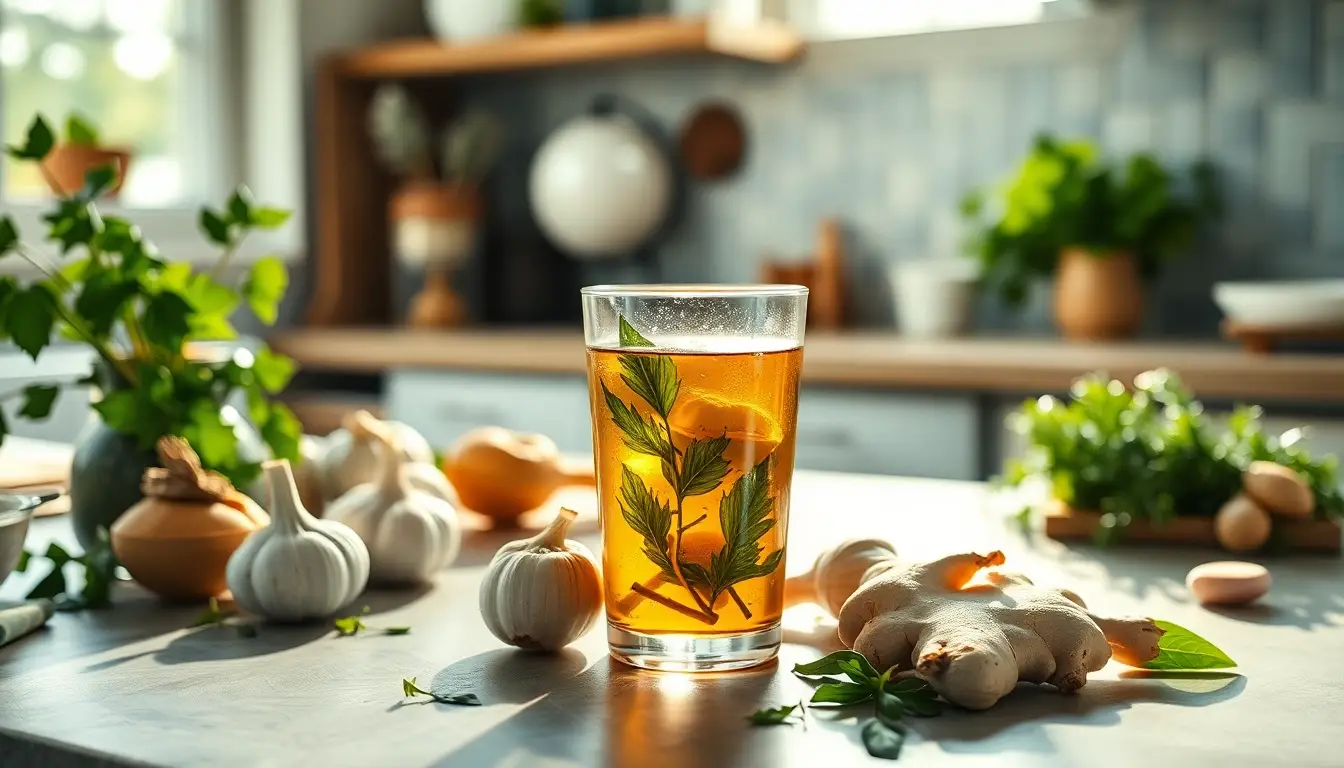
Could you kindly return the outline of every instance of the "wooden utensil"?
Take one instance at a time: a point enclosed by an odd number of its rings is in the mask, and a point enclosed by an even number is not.
[[[741,166],[746,150],[746,131],[740,116],[736,110],[725,103],[717,102],[699,105],[682,127],[679,144],[682,162],[692,177],[707,181],[725,178],[736,172]]]

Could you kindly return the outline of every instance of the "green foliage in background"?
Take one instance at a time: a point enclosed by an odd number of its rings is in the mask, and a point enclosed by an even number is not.
[[[0,258],[24,258],[41,274],[27,284],[11,276],[0,276],[0,342],[8,339],[34,359],[57,337],[88,345],[98,355],[100,371],[77,383],[103,387],[103,397],[93,405],[109,428],[135,438],[141,448],[149,451],[163,434],[185,437],[207,466],[243,486],[255,477],[260,466],[239,459],[234,429],[221,418],[221,405],[235,390],[245,392],[251,418],[275,456],[297,460],[300,424],[288,408],[268,398],[284,389],[296,368],[291,360],[264,347],[255,354],[240,352],[229,359],[215,361],[193,353],[193,342],[236,338],[229,316],[245,300],[263,322],[274,322],[278,303],[287,288],[287,270],[277,257],[259,259],[237,285],[224,281],[228,263],[250,231],[280,227],[289,217],[288,211],[256,205],[246,188],[237,188],[222,210],[202,208],[199,220],[204,236],[221,250],[219,259],[207,273],[163,257],[130,220],[101,214],[95,201],[116,179],[111,166],[89,170],[83,190],[57,200],[44,219],[46,250],[22,239],[11,217],[0,217]],[[30,125],[23,142],[5,147],[10,157],[40,165],[56,141],[50,125],[39,115]],[[62,387],[37,384],[2,397],[22,398],[19,415],[32,420],[48,417]],[[0,442],[9,430],[0,412]],[[81,129],[96,138],[96,130],[87,125]]]
[[[1192,244],[1199,222],[1218,215],[1221,206],[1211,165],[1200,162],[1190,170],[1186,193],[1178,189],[1178,180],[1147,153],[1136,154],[1120,166],[1099,161],[1095,147],[1086,141],[1064,141],[1042,134],[1013,177],[1001,188],[973,191],[962,201],[962,215],[978,229],[967,248],[979,261],[985,286],[998,292],[1009,305],[1022,305],[1032,280],[1054,274],[1062,250],[1077,246],[1101,257],[1118,251],[1131,253],[1144,277],[1153,277],[1165,263],[1181,255]]]
[[[1096,374],[1075,381],[1068,404],[1048,396],[1026,402],[1009,420],[1009,427],[1024,437],[1028,446],[1024,459],[1008,462],[1002,479],[1012,486],[1036,476],[1048,478],[1053,496],[1075,508],[1101,511],[1104,516],[1099,536],[1105,543],[1121,533],[1135,519],[1161,523],[1179,516],[1211,516],[1242,487],[1241,472],[1253,461],[1264,460],[1286,465],[1307,479],[1316,497],[1316,516],[1324,518],[1344,518],[1344,501],[1339,490],[1336,457],[1313,458],[1301,445],[1303,430],[1291,430],[1280,437],[1266,434],[1261,427],[1259,407],[1238,407],[1228,419],[1225,429],[1216,427],[1192,394],[1171,371],[1155,370],[1137,376],[1131,391],[1120,382]]]

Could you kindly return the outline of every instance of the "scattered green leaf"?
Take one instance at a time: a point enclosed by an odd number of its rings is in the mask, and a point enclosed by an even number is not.
[[[82,116],[76,113],[72,113],[67,116],[65,127],[65,140],[69,145],[88,147],[96,147],[99,143],[99,134],[97,128]]]
[[[226,619],[234,615],[237,612],[222,610],[216,597],[210,597],[208,603],[208,607],[201,615],[196,618],[190,626],[193,627],[213,626],[222,625]]]
[[[862,727],[861,734],[864,745],[870,755],[877,758],[889,760],[898,760],[905,736],[902,730],[885,722],[880,718],[872,718]]]
[[[795,721],[794,712],[799,711],[797,721],[805,723],[805,707],[802,701],[796,704],[762,709],[753,713],[745,718],[753,725],[761,726],[776,725],[792,725]]]
[[[416,677],[402,680],[403,697],[411,697],[417,695],[429,696],[435,701],[440,703],[465,706],[481,706],[482,703],[474,693],[438,694],[419,688],[416,683]]]
[[[1155,670],[1201,670],[1234,668],[1238,665],[1229,656],[1206,639],[1183,627],[1167,621],[1154,620],[1154,623],[1165,632],[1159,640],[1159,655],[1145,664],[1145,668]]]
[[[353,636],[362,632],[372,632],[385,635],[394,636],[408,635],[412,632],[410,626],[380,627],[370,626],[363,621],[363,617],[369,613],[369,606],[364,606],[360,614],[336,619],[333,624],[338,636],[343,637]]]
[[[832,683],[824,683],[816,688],[810,701],[815,704],[828,704],[847,705],[854,704],[869,700],[873,695],[873,688],[867,684],[850,682],[834,682]]]

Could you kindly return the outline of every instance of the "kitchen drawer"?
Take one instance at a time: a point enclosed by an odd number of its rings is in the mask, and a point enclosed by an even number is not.
[[[385,409],[387,418],[406,422],[420,431],[437,448],[445,448],[470,429],[487,425],[501,426],[519,431],[538,432],[551,437],[563,452],[589,453],[592,449],[589,403],[586,380],[582,377],[496,374],[444,371],[392,370],[386,378]]]
[[[796,459],[797,468],[974,480],[977,474],[978,424],[976,405],[972,398],[804,387],[800,397]]]

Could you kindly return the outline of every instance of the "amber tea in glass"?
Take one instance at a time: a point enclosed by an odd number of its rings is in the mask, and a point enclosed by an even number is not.
[[[794,464],[797,403],[807,291],[799,286],[599,286],[582,290],[597,478],[603,530],[603,572],[609,645],[614,657],[640,667],[689,671],[723,670],[751,666],[775,657],[780,640],[790,483]]]

